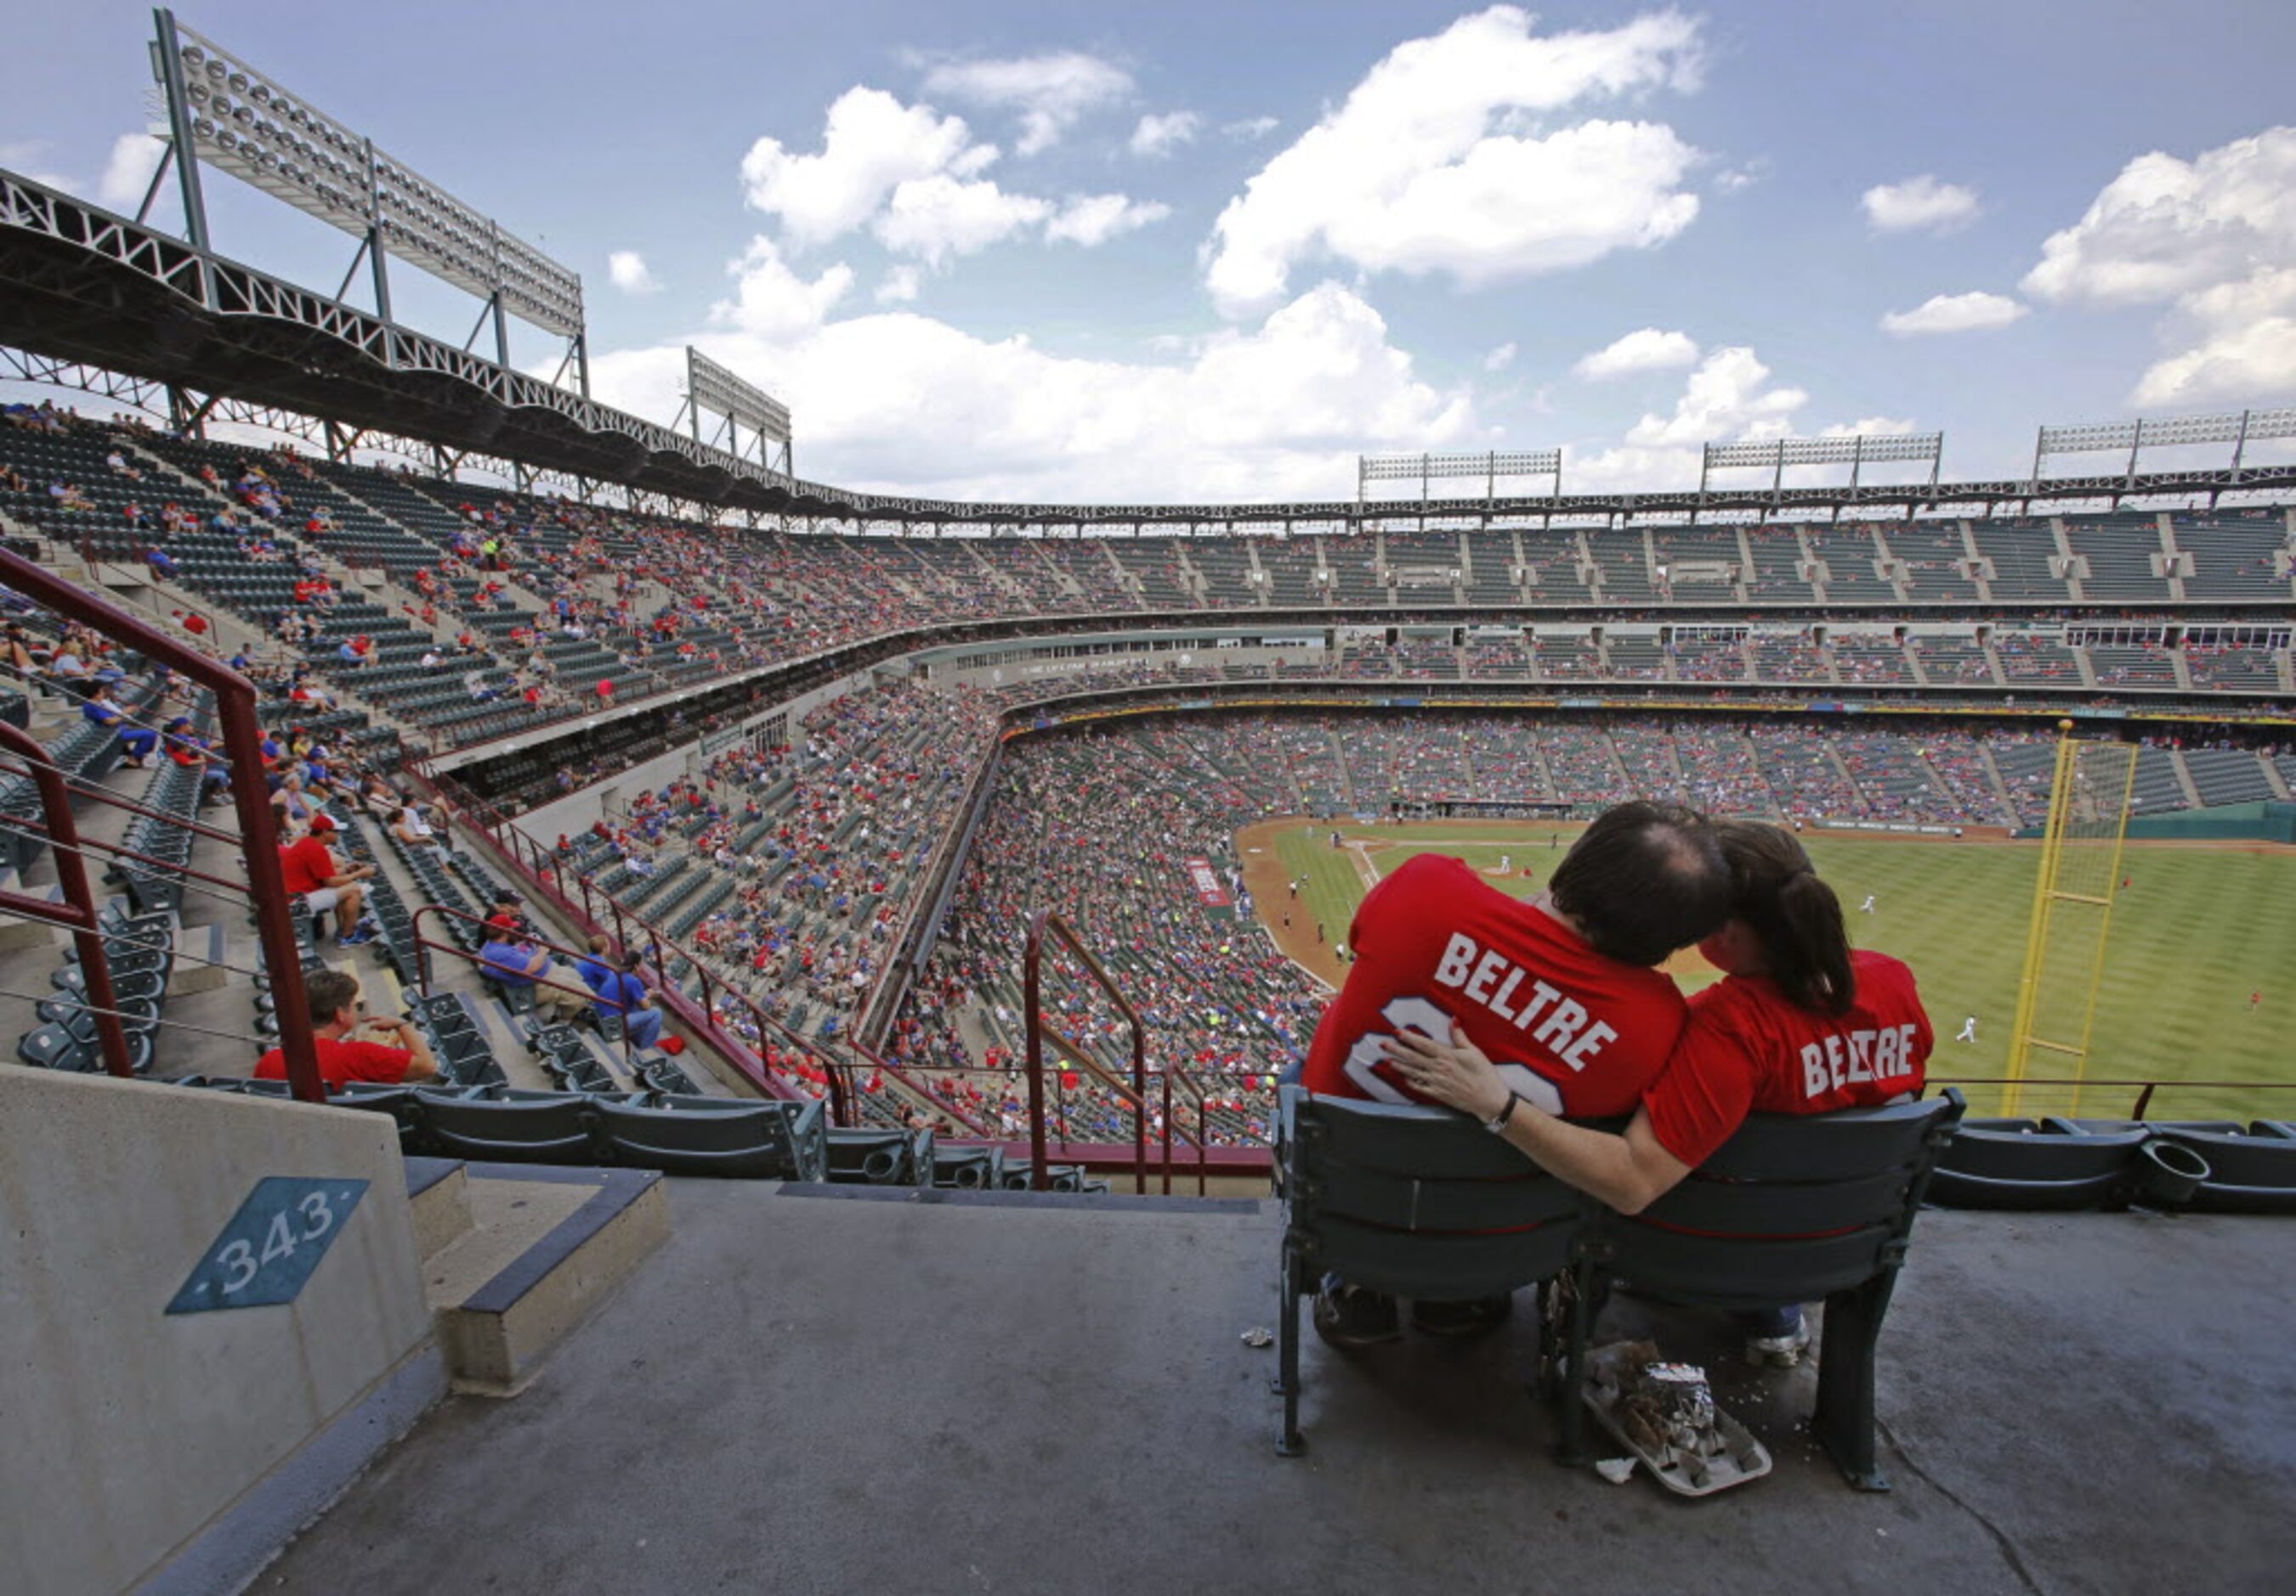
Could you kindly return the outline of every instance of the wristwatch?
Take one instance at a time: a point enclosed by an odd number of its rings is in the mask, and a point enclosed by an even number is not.
[[[1485,1129],[1495,1134],[1504,1134],[1517,1107],[1522,1101],[1519,1093],[1511,1091],[1502,1109],[1491,1117],[1481,1122]]]

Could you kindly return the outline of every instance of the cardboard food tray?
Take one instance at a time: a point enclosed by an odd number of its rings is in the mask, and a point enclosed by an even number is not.
[[[1616,1386],[1589,1381],[1582,1390],[1585,1404],[1606,1431],[1628,1454],[1632,1455],[1668,1490],[1687,1496],[1707,1496],[1767,1475],[1772,1469],[1771,1455],[1743,1425],[1716,1406],[1714,1432],[1724,1445],[1718,1452],[1701,1457],[1667,1447],[1662,1453],[1647,1450],[1629,1438],[1615,1415],[1620,1391]]]

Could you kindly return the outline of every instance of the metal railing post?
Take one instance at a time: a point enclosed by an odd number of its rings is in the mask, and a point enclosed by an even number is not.
[[[97,1038],[108,1073],[118,1078],[133,1078],[133,1062],[110,972],[97,907],[88,881],[67,785],[44,748],[25,731],[0,722],[0,745],[22,755],[40,794],[61,886],[71,914],[51,921],[70,925],[80,962],[88,1007],[94,1011]],[[10,908],[35,906],[23,894],[0,894]]]
[[[1043,1191],[1046,1187],[1043,1074],[1040,970],[1043,935],[1050,916],[1048,911],[1040,911],[1031,919],[1024,946],[1024,1003],[1026,1011],[1025,1050],[1029,1102],[1029,1136],[1031,1154],[1030,1190]]]

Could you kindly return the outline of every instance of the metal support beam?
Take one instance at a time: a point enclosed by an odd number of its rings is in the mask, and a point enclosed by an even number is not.
[[[183,77],[180,42],[173,12],[162,6],[155,10],[156,39],[154,65],[166,98],[176,164],[184,211],[184,238],[196,249],[205,253],[212,249],[194,147],[192,112]]]

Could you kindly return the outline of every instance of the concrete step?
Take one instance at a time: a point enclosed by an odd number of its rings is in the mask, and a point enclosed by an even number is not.
[[[404,1160],[409,1201],[418,1252],[425,1265],[471,1230],[472,1220],[468,1197],[467,1166],[460,1159],[409,1157]]]
[[[463,1163],[430,1180],[421,1194],[417,1226],[423,1250],[425,1289],[456,1390],[483,1395],[512,1396],[532,1379],[553,1347],[607,1299],[627,1273],[668,1237],[669,1222],[660,1177],[653,1171]]]

